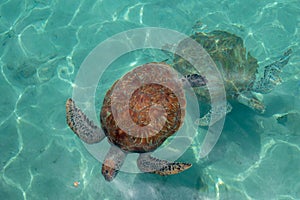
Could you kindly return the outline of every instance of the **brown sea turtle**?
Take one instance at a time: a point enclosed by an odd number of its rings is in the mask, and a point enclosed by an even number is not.
[[[143,172],[155,173],[161,175],[177,174],[191,167],[189,163],[171,162],[155,158],[150,155],[156,149],[170,136],[174,134],[182,125],[185,114],[185,103],[184,86],[188,83],[193,86],[205,85],[204,79],[200,75],[194,74],[179,78],[178,73],[168,65],[164,63],[149,63],[138,67],[127,73],[120,79],[114,83],[112,87],[108,90],[104,99],[100,114],[100,121],[103,132],[77,107],[72,99],[68,99],[66,105],[66,112],[67,122],[69,126],[78,137],[85,142],[91,144],[100,142],[106,136],[111,146],[102,166],[102,173],[107,181],[111,181],[116,176],[122,165],[128,153],[139,153],[137,164],[139,169]],[[132,94],[127,104],[120,103],[127,93]]]
[[[225,31],[216,30],[208,33],[197,32],[189,37],[193,39],[203,46],[203,47],[209,54],[215,63],[223,78],[226,94],[227,102],[227,113],[231,111],[232,107],[229,102],[232,101],[236,101],[245,105],[256,111],[262,113],[265,111],[265,107],[262,101],[257,98],[255,94],[259,93],[263,94],[268,93],[277,85],[281,83],[280,73],[282,69],[288,62],[292,52],[291,49],[287,50],[278,60],[264,67],[264,71],[263,75],[260,75],[258,61],[245,49],[242,38]],[[196,69],[188,62],[179,56],[175,55],[173,62],[173,67],[183,75],[197,73]],[[210,100],[209,90],[206,86],[193,88],[200,102],[209,104]],[[209,126],[210,121],[212,110],[221,117],[223,113],[218,113],[218,106],[213,109],[211,109],[203,117],[198,120],[198,124],[202,126]],[[177,46],[178,51],[189,51],[189,46],[185,46],[185,40]]]

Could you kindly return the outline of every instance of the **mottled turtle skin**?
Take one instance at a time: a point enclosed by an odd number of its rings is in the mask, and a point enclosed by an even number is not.
[[[178,78],[178,73],[168,65],[164,63],[149,63],[136,68],[125,75],[119,80],[115,82],[111,88],[106,93],[100,113],[100,121],[103,132],[89,119],[75,103],[72,99],[68,99],[66,105],[66,112],[67,122],[69,126],[78,137],[86,143],[91,144],[100,142],[103,138],[107,137],[111,147],[104,160],[102,167],[102,174],[107,181],[112,181],[120,169],[128,153],[140,153],[137,162],[139,169],[143,172],[153,173],[163,175],[177,174],[191,167],[189,163],[170,162],[165,160],[160,160],[151,156],[151,152],[158,148],[168,137],[174,134],[181,126],[184,120],[186,104],[183,86],[187,83],[194,86],[205,85],[203,77],[196,74],[192,74],[182,78]],[[132,94],[129,99],[129,103],[122,104],[125,94]]]
[[[268,93],[277,85],[281,83],[281,80],[279,76],[282,68],[287,64],[291,54],[291,49],[285,52],[283,56],[277,61],[265,67],[263,76],[259,76],[258,71],[259,67],[258,62],[245,48],[241,38],[229,32],[216,30],[208,33],[197,32],[190,37],[199,43],[209,54],[215,63],[223,78],[223,81],[226,93],[226,97],[229,102],[235,100],[247,106],[260,113],[265,112],[265,106],[260,100],[255,97],[252,92],[261,93]],[[175,54],[173,62],[173,67],[183,75],[197,72],[193,66],[182,58],[176,55]],[[202,104],[205,103],[209,104],[210,100],[209,92],[207,87],[198,87],[194,89],[199,100]],[[209,123],[210,113],[206,116],[198,121],[200,125],[207,126]],[[230,112],[232,108],[228,102],[227,107],[227,112]],[[185,47],[180,47],[181,43],[178,47],[184,50]]]

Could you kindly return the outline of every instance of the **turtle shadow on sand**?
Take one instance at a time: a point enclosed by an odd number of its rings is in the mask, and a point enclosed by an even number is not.
[[[206,33],[197,32],[189,37],[198,42],[207,52],[215,63],[217,68],[223,79],[223,82],[226,93],[227,106],[226,107],[226,113],[232,112],[232,102],[236,103],[237,102],[246,106],[259,113],[265,113],[265,106],[261,99],[257,98],[257,94],[265,94],[269,93],[278,85],[282,83],[280,74],[286,65],[287,65],[292,54],[292,49],[286,50],[280,58],[265,66],[259,66],[258,62],[244,46],[242,38],[234,34],[225,31],[218,30]],[[183,75],[197,73],[196,68],[183,58],[176,54],[174,57],[172,66]],[[210,121],[212,112],[222,116],[224,111],[221,105],[216,105],[196,122],[201,126],[207,126],[212,123],[216,123]],[[194,90],[199,100],[199,102],[209,104],[211,96],[210,90],[215,90],[215,88],[208,88],[208,84],[201,87],[195,87]],[[189,52],[193,50],[190,46],[189,43],[184,40],[178,44],[176,52]],[[222,95],[221,90],[216,92],[213,98],[216,98]],[[213,82],[216,80],[207,80],[207,82]],[[214,70],[209,73],[216,73]],[[263,70],[263,74],[259,72]],[[206,79],[205,74],[203,79]]]

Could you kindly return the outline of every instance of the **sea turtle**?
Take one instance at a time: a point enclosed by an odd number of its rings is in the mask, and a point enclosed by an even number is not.
[[[111,146],[102,166],[102,174],[107,181],[111,181],[116,176],[122,165],[125,158],[128,153],[139,153],[137,164],[139,169],[143,172],[155,173],[161,175],[177,174],[191,167],[190,163],[171,162],[164,160],[160,160],[151,156],[151,152],[158,148],[167,138],[175,133],[182,125],[185,114],[185,101],[184,88],[188,82],[193,86],[206,85],[202,76],[195,74],[185,76],[180,78],[177,72],[167,64],[163,63],[148,63],[136,68],[124,75],[121,79],[117,80],[107,92],[103,102],[100,114],[100,121],[103,132],[77,107],[72,99],[68,99],[66,103],[66,112],[67,122],[69,126],[78,137],[85,142],[91,144],[100,142],[106,136]],[[127,93],[132,94],[127,104],[122,104],[124,97]],[[166,112],[162,114],[161,109]]]
[[[259,66],[256,59],[244,48],[243,41],[240,37],[225,31],[217,30],[207,33],[197,32],[190,36],[193,39],[202,45],[204,49],[208,52],[216,64],[223,78],[226,94],[227,102],[227,113],[231,111],[232,107],[229,102],[233,100],[237,101],[261,113],[265,112],[265,107],[261,100],[256,97],[255,93],[260,93],[262,94],[270,92],[275,86],[281,83],[280,73],[282,68],[287,64],[292,53],[291,49],[287,50],[278,60],[264,67],[264,72],[262,76],[259,75]],[[175,55],[173,61],[173,67],[182,74],[192,74],[197,72],[191,64],[179,56]],[[210,98],[209,92],[207,86],[193,88],[200,102],[209,104]],[[196,122],[203,127],[216,122],[210,122],[211,113],[213,109],[210,109],[204,116]],[[189,46],[184,46],[186,42],[182,41],[177,47],[178,51],[188,51]],[[213,112],[217,112],[222,109],[215,108]],[[220,117],[223,113],[217,113]]]

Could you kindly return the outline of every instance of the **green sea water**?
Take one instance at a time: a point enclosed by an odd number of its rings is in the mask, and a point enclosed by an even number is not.
[[[200,0],[182,1],[151,0],[129,1],[117,0],[113,1],[71,0],[61,1],[23,0],[1,0],[0,5],[0,168],[0,200],[28,199],[176,199],[300,199],[300,5],[298,0],[271,1],[219,0],[214,1]],[[199,158],[201,143],[205,129],[199,127],[192,144],[179,160],[193,163],[193,167],[181,174],[166,177],[150,174],[120,172],[113,182],[106,182],[101,173],[101,163],[91,154],[67,126],[65,116],[65,102],[72,94],[77,73],[84,59],[97,45],[115,34],[135,28],[158,27],[172,29],[190,36],[195,28],[199,31],[223,30],[236,34],[242,38],[247,49],[257,60],[262,67],[276,61],[288,48],[292,48],[293,54],[289,62],[282,71],[281,75],[283,82],[270,93],[261,96],[266,106],[266,113],[259,114],[240,104],[233,104],[233,110],[227,116],[219,141],[207,157]],[[145,50],[122,56],[105,72],[98,86],[95,99],[97,110],[101,105],[105,92],[113,82],[133,67],[146,62],[161,61],[169,56],[158,51]],[[81,183],[76,187],[72,184],[77,181]],[[193,124],[186,123],[187,127]]]

